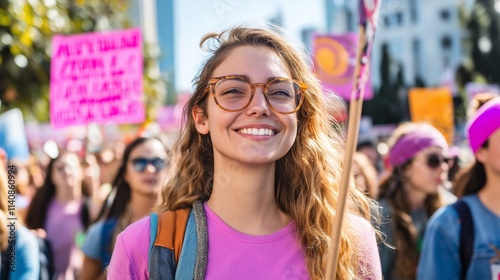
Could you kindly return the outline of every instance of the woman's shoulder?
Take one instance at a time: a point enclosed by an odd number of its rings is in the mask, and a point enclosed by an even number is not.
[[[352,214],[348,214],[347,218],[356,234],[356,250],[362,260],[362,266],[363,272],[370,276],[366,279],[382,279],[382,275],[381,268],[380,258],[375,235],[375,231],[371,223],[367,220],[359,216]]]
[[[362,234],[365,233],[370,232],[374,232],[372,224],[367,220],[364,218],[357,215],[351,214],[347,214],[347,218],[352,225],[352,227]]]
[[[112,233],[114,229],[116,223],[116,219],[112,219],[99,221],[91,225],[87,231],[85,236],[85,240],[81,248],[81,249],[86,256],[96,259],[98,259],[100,255],[103,240],[108,240],[108,238]]]
[[[101,231],[104,225],[105,221],[98,221],[92,224],[91,224],[87,230],[87,235],[90,235]]]
[[[37,246],[37,241],[36,237],[30,230],[23,226],[18,226],[16,233],[16,245],[17,247],[24,246]]]
[[[457,225],[460,223],[458,214],[456,210],[454,208],[453,204],[449,204],[441,207],[431,216],[428,222],[427,227],[428,228],[452,227],[454,226],[452,225]]]
[[[365,242],[362,240],[368,241],[366,242],[371,242],[371,238],[375,240],[375,230],[372,224],[366,219],[357,215],[353,214],[347,214],[345,219],[349,222],[349,226],[356,234],[356,238],[360,240],[361,242]]]
[[[133,223],[118,235],[115,245],[110,264],[108,268],[108,279],[148,279],[148,260],[150,240],[150,217],[149,215]]]
[[[126,242],[126,241],[130,241],[135,240],[139,238],[143,240],[142,238],[147,238],[149,244],[150,234],[150,228],[151,220],[150,215],[146,215],[148,216],[142,218],[126,227],[119,235],[121,239]]]

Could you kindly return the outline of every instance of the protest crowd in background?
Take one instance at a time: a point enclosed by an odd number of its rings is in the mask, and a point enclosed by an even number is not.
[[[270,30],[235,28],[224,35],[208,34],[201,42],[211,39],[218,42],[209,49],[218,55],[206,60],[194,82],[197,92],[178,95],[178,104],[161,107],[152,120],[143,101],[144,76],[143,35],[139,28],[101,33],[53,36],[50,85],[50,124],[27,123],[18,107],[0,114],[0,279],[82,280],[131,278],[138,279],[173,271],[197,279],[208,277],[216,270],[231,274],[233,269],[206,260],[210,254],[201,247],[221,239],[207,238],[207,232],[215,228],[238,239],[242,247],[256,255],[255,248],[242,241],[243,236],[252,242],[263,236],[245,234],[228,225],[217,213],[235,214],[209,208],[227,206],[226,201],[210,202],[211,196],[228,190],[220,185],[234,170],[222,170],[220,160],[211,149],[231,149],[220,143],[226,135],[218,130],[230,116],[241,114],[256,102],[264,115],[284,119],[289,144],[273,150],[270,163],[236,156],[235,170],[259,175],[275,184],[265,209],[274,209],[281,226],[278,231],[291,246],[285,246],[291,261],[300,266],[288,269],[279,260],[286,279],[321,279],[324,263],[316,252],[327,252],[330,220],[336,213],[344,149],[350,139],[343,138],[351,124],[347,104],[355,102],[351,93],[354,83],[332,86],[338,79],[322,68],[330,57],[321,52],[336,44],[356,44],[357,34],[315,36],[314,60],[310,69],[281,36],[278,26]],[[340,244],[343,268],[335,274],[351,279],[500,279],[500,95],[494,90],[477,89],[468,96],[464,124],[455,123],[451,88],[410,88],[407,98],[410,115],[398,124],[376,125],[365,115],[361,120],[348,185],[348,214]],[[263,128],[231,128],[253,140],[281,132],[259,123]],[[236,261],[244,266],[243,252],[219,252],[217,260]],[[347,62],[356,60],[356,47],[346,51],[345,77],[354,75],[355,67]],[[283,83],[292,87],[293,102],[283,104],[275,95],[291,95],[282,91]],[[176,216],[175,227],[167,235],[160,225],[167,221],[165,213]],[[362,242],[353,244],[357,229],[366,234]],[[265,164],[269,164],[274,172],[253,172]],[[252,80],[267,71],[274,73],[262,81]],[[307,166],[306,178],[297,178],[302,166]],[[245,197],[239,200],[242,210],[251,199]],[[373,88],[366,87],[367,98],[374,98]],[[236,92],[248,99],[227,98]],[[165,235],[175,248],[164,247]],[[197,256],[178,248],[196,249]],[[249,273],[249,268],[239,267],[238,273]],[[260,270],[258,276],[275,275]]]

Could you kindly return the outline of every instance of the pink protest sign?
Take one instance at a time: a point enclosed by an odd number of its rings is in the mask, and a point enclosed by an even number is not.
[[[52,43],[51,78],[50,87],[50,112],[51,124],[55,127],[63,127],[73,125],[87,124],[93,122],[103,124],[116,123],[139,123],[145,120],[145,110],[142,101],[142,76],[143,72],[142,41],[140,28],[106,33],[93,33],[69,36],[54,36]]]
[[[316,35],[313,40],[314,62],[314,71],[321,83],[323,87],[327,92],[331,92],[347,100],[351,100],[351,94],[353,90],[354,72],[356,62],[357,38],[357,34],[353,33],[348,33],[341,35]],[[370,86],[371,82],[368,76],[367,85],[365,89],[364,99],[368,100],[373,98],[373,92]]]

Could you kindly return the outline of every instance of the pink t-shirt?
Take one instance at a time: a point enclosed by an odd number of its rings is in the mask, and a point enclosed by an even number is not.
[[[208,242],[208,259],[205,279],[274,279],[278,280],[283,279],[309,279],[305,261],[305,255],[301,248],[299,240],[294,233],[296,224],[292,222],[283,228],[274,233],[268,235],[258,236],[249,235],[241,233],[228,226],[204,203],[204,208],[207,216]]]
[[[59,276],[58,279],[72,280],[78,278],[74,276],[79,274],[83,261],[83,257],[75,243],[76,237],[78,233],[83,231],[83,225],[81,219],[82,200],[76,200],[66,203],[62,203],[54,198],[49,205],[47,212],[47,216],[45,224],[45,228],[47,235],[47,239],[50,241],[54,259],[55,271]]]
[[[273,234],[264,236],[251,236],[237,232],[222,221],[206,206],[208,237],[208,260],[205,279],[308,279],[304,257],[297,240],[292,233],[295,229],[295,224],[291,223],[284,228]],[[131,225],[118,235],[115,247],[108,270],[107,279],[113,280],[130,279],[136,280],[149,278],[148,265],[148,260],[150,237],[150,217],[148,216]],[[366,271],[370,272],[371,276],[364,279],[382,279],[379,256],[374,233],[370,224],[365,220],[354,216],[350,216],[351,221],[358,230],[360,241],[357,245],[363,257],[363,265]]]

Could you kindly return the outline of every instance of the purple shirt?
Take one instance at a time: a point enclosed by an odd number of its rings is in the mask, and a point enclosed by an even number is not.
[[[205,279],[298,279],[309,279],[305,261],[305,256],[298,239],[295,234],[295,224],[293,221],[283,228],[269,235],[256,236],[240,233],[223,222],[205,203],[204,208],[207,216],[208,242],[208,260]]]
[[[209,239],[208,260],[205,279],[308,279],[304,256],[298,241],[294,234],[295,226],[293,222],[282,229],[272,234],[263,236],[253,236],[240,233],[228,226],[209,209],[205,206]],[[150,237],[150,217],[148,216],[127,227],[123,232],[118,235],[113,254],[108,270],[107,279],[149,279],[148,260]],[[360,243],[356,244],[362,257],[363,269],[372,275],[364,279],[382,279],[378,250],[373,229],[367,221],[361,218],[348,216],[359,234]]]
[[[68,280],[75,279],[75,275],[79,274],[83,261],[83,256],[76,246],[75,242],[77,234],[83,230],[83,225],[81,221],[81,217],[82,200],[76,200],[65,203],[60,203],[55,197],[49,205],[45,227],[47,234],[47,238],[50,242],[54,258],[55,268],[55,273],[59,275],[59,279],[64,279]]]

